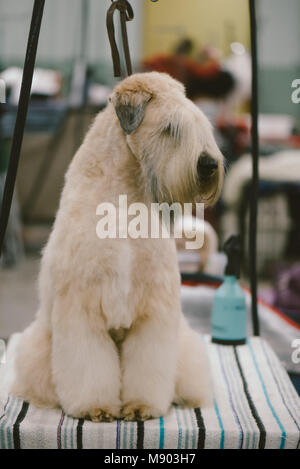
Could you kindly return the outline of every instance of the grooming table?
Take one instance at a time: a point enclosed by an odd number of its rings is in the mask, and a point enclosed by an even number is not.
[[[214,402],[211,408],[188,409],[177,406],[173,406],[165,417],[144,422],[127,422],[120,420],[110,423],[95,423],[81,419],[73,419],[60,410],[45,410],[39,409],[7,394],[13,375],[13,354],[20,335],[16,334],[12,337],[8,347],[6,362],[0,369],[0,448],[41,448],[84,448],[127,449],[144,448],[154,449],[249,448],[260,448],[297,449],[300,444],[300,400],[286,372],[273,351],[262,338],[250,338],[246,345],[235,347],[211,344],[209,336],[199,336],[199,340],[204,340],[210,357],[213,372],[214,390]]]
[[[295,349],[292,345],[296,339],[300,341],[300,325],[266,302],[258,298],[258,311],[260,323],[261,335],[270,345],[278,357],[281,363],[287,371],[289,373],[300,376],[300,364],[292,359],[292,354]],[[181,300],[182,310],[187,318],[192,328],[200,333],[207,335],[210,334],[211,326],[211,315],[214,297],[216,289],[220,283],[217,279],[213,280],[204,277],[204,280],[190,280],[184,281],[181,287]],[[252,336],[251,309],[251,295],[249,290],[242,285],[246,297],[247,315],[247,335]]]

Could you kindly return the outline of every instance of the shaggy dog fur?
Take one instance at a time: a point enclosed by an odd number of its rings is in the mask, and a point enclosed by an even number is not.
[[[221,188],[223,169],[223,158],[214,140],[210,124],[201,111],[185,96],[183,86],[168,75],[154,72],[133,75],[117,85],[105,110],[98,115],[69,167],[54,227],[43,253],[39,281],[40,306],[35,320],[22,334],[16,361],[16,378],[11,392],[38,406],[54,407],[61,406],[65,412],[75,417],[85,417],[95,420],[109,420],[119,417],[130,419],[145,419],[165,415],[172,401],[183,402],[190,406],[203,406],[209,403],[211,395],[208,361],[199,336],[190,329],[183,316],[180,303],[180,280],[174,239],[99,239],[96,234],[96,208],[100,202],[111,202],[117,206],[119,194],[128,194],[128,204],[141,201],[148,206],[154,201],[180,202],[191,201],[199,195],[208,203],[216,200]],[[219,165],[213,175],[203,176],[199,172],[199,159],[204,154],[209,156]]]

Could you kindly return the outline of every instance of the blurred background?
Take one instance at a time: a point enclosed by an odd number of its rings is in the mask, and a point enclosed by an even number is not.
[[[57,209],[65,172],[94,115],[105,107],[109,93],[117,80],[113,76],[111,56],[105,23],[110,0],[46,0],[38,50],[32,93],[13,206],[0,267],[0,337],[8,338],[12,332],[21,330],[33,319],[37,305],[36,283],[41,250],[47,240]],[[191,274],[198,272],[216,279],[222,278],[226,260],[221,252],[224,241],[233,233],[240,233],[242,241],[242,283],[248,286],[248,217],[251,170],[250,112],[251,98],[251,79],[249,15],[247,0],[158,0],[130,0],[136,17],[127,26],[134,71],[155,70],[167,72],[185,84],[188,97],[203,109],[214,125],[216,138],[226,158],[227,171],[222,196],[217,206],[206,211],[206,240],[203,250],[190,256],[178,242],[180,269]],[[296,330],[300,322],[300,93],[300,80],[300,40],[300,0],[261,0],[257,2],[259,63],[260,155],[259,215],[258,220],[258,271],[260,296],[287,318]],[[0,199],[4,184],[33,4],[33,0],[0,0],[0,78],[6,87],[6,103],[1,104],[0,125]],[[120,24],[115,18],[116,35],[120,40]]]

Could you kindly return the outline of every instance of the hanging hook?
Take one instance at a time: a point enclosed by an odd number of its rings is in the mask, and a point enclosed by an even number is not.
[[[133,9],[130,4],[127,0],[119,0],[113,1],[110,7],[107,12],[106,22],[108,35],[111,48],[112,57],[115,77],[121,77],[121,72],[120,57],[117,45],[115,38],[115,30],[113,20],[113,16],[116,10],[120,11],[122,39],[127,71],[127,75],[132,75],[132,68],[129,47],[126,24],[127,21],[131,21],[134,17]]]

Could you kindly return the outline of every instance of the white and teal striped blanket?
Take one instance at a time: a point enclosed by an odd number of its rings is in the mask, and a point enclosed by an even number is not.
[[[215,345],[209,342],[209,336],[205,338],[213,370],[214,388],[214,406],[209,409],[189,409],[173,406],[165,417],[144,422],[127,422],[120,420],[110,423],[95,423],[81,419],[73,419],[58,410],[41,410],[21,400],[7,395],[6,389],[12,374],[8,368],[12,366],[8,360],[7,365],[2,365],[0,377],[0,448],[83,448],[128,449],[142,448],[157,449],[246,448],[276,448],[287,449],[300,447],[300,400],[286,372],[272,350],[262,338],[251,338],[246,345],[237,347]]]

